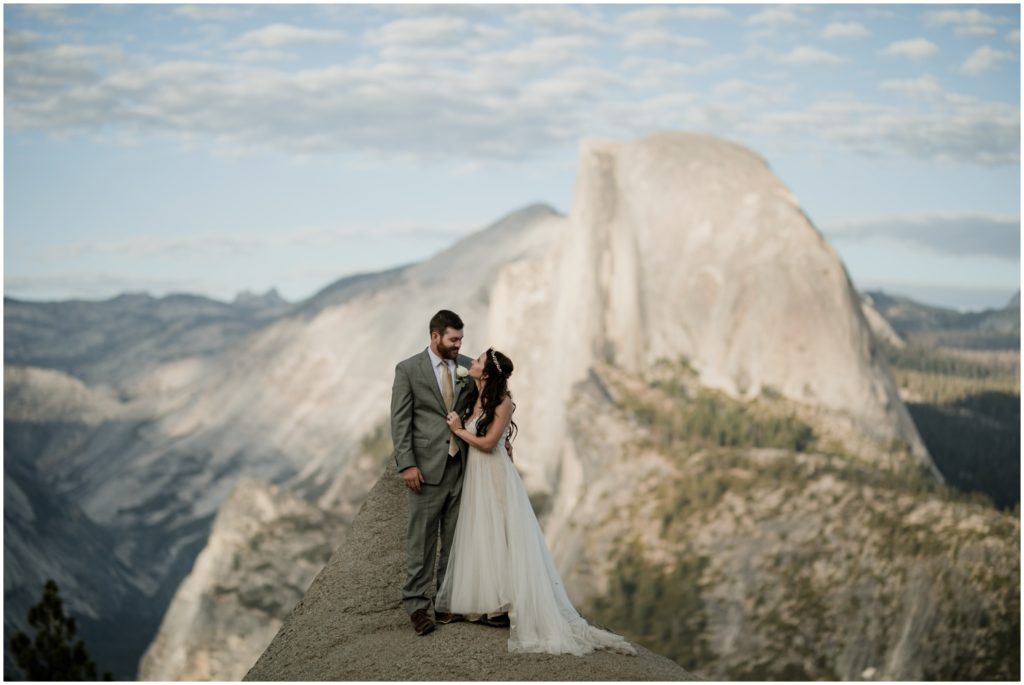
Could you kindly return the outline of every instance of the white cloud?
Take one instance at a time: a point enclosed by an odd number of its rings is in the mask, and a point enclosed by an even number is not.
[[[120,240],[106,241],[86,241],[57,245],[47,249],[41,259],[51,262],[73,257],[104,254],[134,258],[221,255],[226,256],[251,255],[257,252],[293,247],[327,248],[344,244],[355,238],[416,237],[438,239],[458,238],[470,232],[473,227],[454,223],[399,222],[324,226],[297,226],[268,233],[255,233],[244,231],[166,235],[162,234],[137,235]]]
[[[622,61],[619,67],[639,89],[663,91],[676,88],[681,77],[691,75],[701,75],[723,71],[751,57],[752,50],[741,53],[725,53],[693,63],[667,59],[631,56]]]
[[[914,60],[924,59],[939,53],[939,47],[927,39],[919,38],[898,41],[890,43],[882,52],[884,54],[909,57]]]
[[[942,89],[940,84],[933,76],[926,74],[916,79],[910,80],[887,80],[882,82],[880,87],[884,90],[900,93],[912,97],[922,98],[923,97],[932,97],[942,93]]]
[[[80,23],[81,19],[72,15],[68,5],[54,4],[24,4],[22,5],[14,5],[23,16],[43,22],[58,25],[68,25]]]
[[[955,31],[958,35],[981,36],[992,36],[998,33],[995,28],[988,26],[963,26],[965,27],[960,27]]]
[[[80,45],[50,46],[32,33],[7,33],[5,122],[11,135],[28,129],[61,135],[108,132],[112,138],[137,141],[163,137],[210,150],[211,154],[242,156],[277,150],[298,157],[339,153],[427,160],[478,159],[485,163],[526,160],[558,148],[571,149],[580,137],[625,128],[640,135],[643,126],[658,129],[698,126],[729,137],[745,139],[777,135],[805,144],[813,141],[859,154],[992,165],[1019,163],[1019,107],[943,92],[933,76],[883,82],[880,89],[922,99],[916,102],[886,105],[833,98],[812,105],[794,104],[786,98],[796,86],[787,64],[835,64],[843,57],[815,48],[800,45],[783,54],[756,47],[697,60],[628,56],[628,52],[611,53],[615,64],[608,67],[598,37],[579,35],[537,35],[507,49],[468,27],[462,41],[431,48],[433,55],[450,54],[453,61],[439,64],[423,59],[383,57],[384,47],[322,66],[287,69],[270,61],[287,55],[266,47],[236,51],[233,63],[218,53],[207,59],[156,61],[153,55],[126,56],[115,51]],[[408,23],[398,32],[391,21],[390,38],[416,40],[424,34]],[[712,73],[717,83],[701,93],[689,75]],[[512,37],[497,27],[496,39]]]
[[[955,9],[947,9],[927,12],[925,16],[927,23],[934,25],[954,25],[957,35],[965,35],[980,36],[995,35],[997,31],[994,25],[1004,23],[1007,19],[1000,17],[994,17],[974,8],[965,10]]]
[[[367,31],[363,37],[363,42],[377,50],[377,58],[386,61],[413,61],[423,63],[451,62],[465,65],[476,61],[480,54],[506,49],[516,36],[512,31],[504,27],[487,23],[470,23],[460,16],[449,14],[442,16],[418,16],[393,21],[380,28]],[[453,6],[445,11],[452,11],[457,7]],[[457,6],[461,9],[467,6]]]
[[[204,286],[210,285],[193,276],[172,278],[155,277],[150,274],[124,275],[113,275],[108,271],[99,272],[69,272],[50,274],[21,275],[5,273],[4,282],[5,295],[37,300],[90,299],[110,298],[120,294],[142,292],[182,293],[209,292]]]
[[[987,45],[984,45],[975,50],[965,61],[960,68],[961,72],[974,75],[980,74],[990,70],[1000,61],[1009,60],[1013,59],[1013,55],[1007,52],[996,50]]]
[[[272,63],[292,61],[296,59],[296,55],[280,50],[258,49],[240,51],[232,55],[237,59],[245,62],[258,63]]]
[[[802,24],[807,21],[799,15],[800,9],[796,6],[773,6],[747,17],[747,24],[751,26],[774,29]]]
[[[31,129],[66,133],[116,128],[128,135],[168,136],[187,145],[201,144],[214,155],[237,157],[277,148],[297,157],[344,152],[396,155],[424,159],[476,158],[495,161],[528,159],[558,146],[572,147],[587,129],[597,103],[630,89],[620,77],[594,66],[587,52],[597,41],[579,36],[543,36],[513,49],[480,55],[476,61],[442,67],[414,60],[397,62],[363,60],[295,71],[219,61],[176,60],[153,64],[146,61],[101,69],[100,54],[72,59],[74,51],[30,48],[6,56],[15,71],[7,77],[6,124],[10,131]]]
[[[680,79],[692,73],[692,67],[679,61],[673,61],[657,58],[632,56],[622,61],[618,69],[628,77],[631,83],[637,88],[643,91],[663,91],[673,83],[678,83]]]
[[[786,54],[780,57],[779,61],[787,64],[800,65],[827,64],[840,64],[846,60],[836,55],[820,49],[810,46],[798,46]]]
[[[625,88],[627,84],[622,79],[603,70],[592,67],[573,67],[531,82],[525,86],[515,99],[517,106],[531,109],[548,107],[558,111],[572,112],[582,104],[591,101],[592,94],[605,94]],[[544,124],[552,131],[562,129],[562,123],[555,117]],[[567,138],[574,135],[566,130]]]
[[[504,28],[487,24],[476,24],[472,26],[472,30],[477,38],[485,45],[493,47],[508,43],[513,38],[513,33]]]
[[[729,79],[716,84],[711,91],[717,99],[731,98],[739,100],[749,106],[763,108],[779,106],[787,101],[789,94],[796,89],[796,85],[764,85],[747,81],[742,79]]]
[[[847,242],[857,242],[879,238],[898,241],[927,249],[932,252],[952,256],[974,256],[989,257],[1001,260],[1018,261],[1020,252],[1020,217],[972,214],[931,214],[929,215],[885,217],[837,222],[822,227],[822,231],[830,238]]]
[[[401,19],[388,23],[380,28],[369,31],[365,34],[364,41],[369,44],[381,47],[436,45],[447,45],[462,38],[465,34],[469,25],[465,18],[450,16],[436,16]]]
[[[722,7],[715,7],[658,5],[625,12],[619,18],[620,22],[633,25],[660,25],[667,21],[676,20],[685,20],[702,21],[732,19],[733,15],[730,11]]]
[[[43,36],[36,32],[28,30],[13,30],[4,28],[4,41],[5,51],[18,51],[30,46],[34,43],[40,42]]]
[[[588,61],[588,52],[599,44],[595,39],[582,36],[542,36],[510,49],[479,54],[476,58],[477,72],[481,72],[494,79],[495,84],[509,78],[521,78],[541,71],[580,64]]]
[[[845,22],[831,22],[826,26],[821,35],[825,38],[862,38],[870,35],[870,31],[859,22],[851,21]]]
[[[697,6],[691,7],[680,7],[676,9],[676,13],[679,18],[701,20],[710,20],[729,19],[733,18],[733,14],[728,10],[723,7]]]
[[[134,258],[158,256],[169,256],[193,253],[198,254],[220,254],[224,255],[249,254],[262,247],[267,247],[268,237],[245,234],[225,235],[149,235],[131,237],[124,240],[108,242],[91,241],[67,244],[56,246],[50,250],[50,257],[75,257],[93,254],[116,254]]]
[[[345,34],[337,31],[305,28],[287,24],[273,24],[262,28],[245,33],[230,43],[229,47],[236,49],[263,48],[276,48],[314,44],[328,44],[341,42],[345,40]]]
[[[1020,43],[1020,30],[1016,29],[1008,33],[1005,38],[1009,42]]]
[[[196,21],[226,21],[251,15],[251,9],[237,5],[223,5],[204,4],[200,5],[181,5],[173,8],[173,13]]]
[[[674,122],[669,128],[677,128],[700,124],[697,121],[703,110],[701,106],[701,98],[697,93],[675,92],[668,94],[660,94],[641,99],[608,103],[602,109],[601,116],[606,122],[606,129],[610,134],[626,137],[632,137],[649,134],[653,130],[666,129],[666,122]]]
[[[824,99],[805,109],[768,113],[750,122],[748,130],[756,134],[801,137],[812,131],[816,137],[837,143],[858,154],[875,157],[906,157],[914,159],[948,161],[993,166],[1019,163],[1020,135],[1020,110],[1016,104],[980,101],[971,96],[943,93],[926,109],[918,110],[857,100],[849,97]]]
[[[890,19],[896,15],[896,12],[890,9],[886,9],[877,5],[858,5],[858,8],[864,16],[867,16],[874,19]]]
[[[22,112],[13,103],[29,103],[50,107],[46,100],[59,93],[77,90],[81,95],[74,104],[82,111],[53,111],[55,120],[70,122],[81,116],[95,116],[98,100],[92,88],[103,79],[103,71],[109,69],[117,73],[117,69],[124,66],[124,56],[120,49],[111,47],[71,44],[46,45],[40,41],[38,35],[31,32],[5,32],[4,62],[5,72],[5,126],[19,127],[19,120],[31,126],[32,108]]]
[[[675,8],[663,5],[659,5],[629,11],[625,12],[619,16],[618,21],[624,24],[633,25],[660,25],[676,17]]]
[[[599,11],[585,6],[561,5],[524,5],[505,17],[507,23],[524,27],[544,33],[567,34],[604,34],[612,32],[613,28]]]
[[[632,32],[625,37],[622,44],[626,48],[652,48],[659,47],[686,48],[697,48],[707,46],[707,41],[701,38],[676,35],[668,31],[657,29],[649,29]]]

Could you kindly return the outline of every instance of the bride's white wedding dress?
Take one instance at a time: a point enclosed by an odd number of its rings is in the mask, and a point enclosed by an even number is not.
[[[460,509],[446,573],[435,602],[438,611],[448,611],[470,617],[508,612],[510,623],[509,651],[584,655],[596,649],[604,649],[627,654],[636,654],[636,650],[622,637],[589,625],[573,607],[567,596],[520,477],[508,456],[502,439],[491,454],[470,447],[464,477]],[[475,433],[476,416],[464,427]]]

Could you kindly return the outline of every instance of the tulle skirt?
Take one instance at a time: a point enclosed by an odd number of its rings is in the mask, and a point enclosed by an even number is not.
[[[462,614],[470,618],[507,612],[510,620],[509,651],[584,655],[596,649],[606,649],[626,654],[636,654],[635,649],[622,637],[589,625],[572,606],[555,567],[523,484],[503,445],[499,444],[491,454],[470,447],[464,477],[460,510],[444,580],[435,602],[437,610]],[[472,430],[473,420],[466,428]]]

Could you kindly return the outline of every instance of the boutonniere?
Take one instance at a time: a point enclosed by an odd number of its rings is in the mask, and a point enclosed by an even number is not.
[[[465,384],[467,379],[469,376],[469,370],[465,367],[461,366],[457,366],[456,372],[457,382],[460,388]]]

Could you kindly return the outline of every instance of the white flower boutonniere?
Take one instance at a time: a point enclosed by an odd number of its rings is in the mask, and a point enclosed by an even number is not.
[[[460,387],[464,384],[469,376],[469,370],[465,367],[461,366],[457,366],[456,372],[457,382]]]

